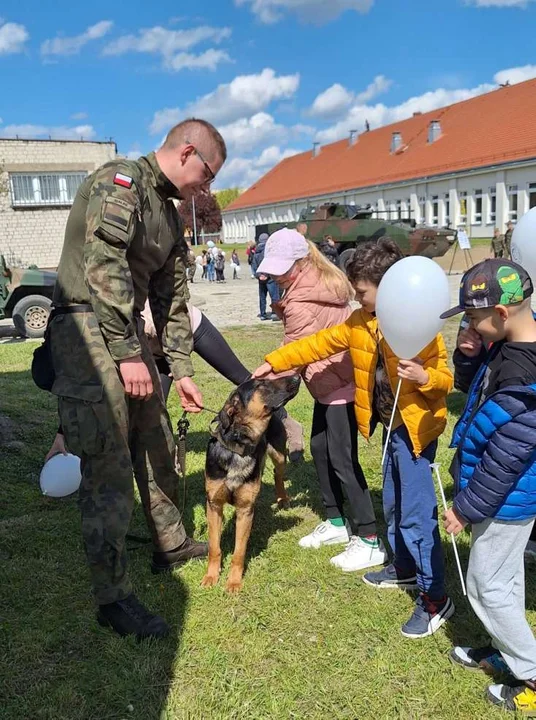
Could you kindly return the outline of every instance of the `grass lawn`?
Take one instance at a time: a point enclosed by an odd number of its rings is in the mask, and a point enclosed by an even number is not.
[[[309,453],[304,464],[288,467],[288,486],[294,499],[290,511],[276,511],[270,471],[258,503],[243,591],[237,598],[226,595],[222,585],[210,591],[199,587],[206,563],[193,563],[168,576],[151,576],[149,545],[130,550],[130,570],[138,594],[148,607],[162,613],[173,627],[173,635],[165,641],[138,644],[131,639],[121,640],[96,624],[79,531],[79,519],[75,499],[45,499],[39,492],[38,477],[42,460],[56,429],[55,400],[33,386],[28,370],[34,343],[0,345],[0,414],[12,421],[0,426],[0,637],[0,717],[4,720],[240,719],[353,720],[407,719],[462,720],[503,716],[483,699],[488,678],[452,667],[447,657],[453,643],[472,644],[485,640],[480,626],[462,596],[450,543],[445,539],[448,587],[458,609],[451,623],[432,638],[414,642],[403,638],[398,630],[412,611],[413,598],[404,592],[376,591],[362,583],[359,574],[342,574],[327,562],[338,550],[331,548],[308,552],[298,548],[297,540],[319,522],[321,508],[315,474]],[[188,496],[185,513],[186,529],[198,538],[206,538],[203,481],[203,467],[209,415],[192,418],[188,458]],[[246,364],[254,368],[265,352],[279,344],[280,328],[264,327],[230,330],[225,336]],[[360,442],[360,457],[381,519],[380,437],[376,435],[370,445]],[[210,367],[196,360],[197,378],[209,407],[219,408],[231,388]],[[450,397],[449,429],[441,441],[438,455],[450,494],[448,437],[464,399],[457,393]],[[288,408],[309,430],[312,402],[304,388]],[[232,510],[228,509],[223,545],[227,553],[224,578],[234,537]],[[536,623],[534,576],[527,581],[529,616]],[[131,532],[147,535],[140,506],[136,507]],[[468,536],[463,534],[459,543],[463,566],[467,566]],[[174,397],[169,404],[174,422],[179,417],[178,405]],[[446,335],[451,349],[456,325],[448,325]]]

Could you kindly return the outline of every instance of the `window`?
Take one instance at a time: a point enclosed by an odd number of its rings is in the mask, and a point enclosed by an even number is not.
[[[530,183],[529,186],[529,209],[536,207],[536,183]]]
[[[459,194],[460,208],[460,225],[465,226],[467,225],[467,192],[462,190]]]
[[[405,208],[404,217],[407,219],[411,219],[412,214],[411,205],[411,198],[408,198],[405,203]]]
[[[508,185],[508,219],[514,222],[517,221],[518,215],[518,185]]]
[[[488,224],[495,224],[496,218],[496,187],[492,186],[489,190],[490,200],[489,206],[488,221],[487,219]]]
[[[402,219],[402,201],[400,200],[396,200],[395,203],[396,214],[395,216],[397,220],[398,220]]]
[[[32,174],[14,173],[9,175],[10,181],[12,203],[12,207],[71,205],[79,187],[87,175],[81,172],[79,173],[60,173]]]
[[[446,193],[444,196],[445,214],[445,226],[449,226],[450,224],[450,193]]]
[[[419,222],[422,224],[426,223],[425,222],[425,206],[426,200],[425,196],[419,196],[418,200],[419,208]]]
[[[431,197],[432,214],[432,218],[431,223],[434,227],[438,225],[439,207],[439,196],[435,195]]]
[[[474,203],[473,224],[482,224],[482,189],[474,189]]]

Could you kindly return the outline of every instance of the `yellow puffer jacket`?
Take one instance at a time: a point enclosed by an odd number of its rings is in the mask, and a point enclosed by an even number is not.
[[[398,383],[397,369],[398,359],[382,337],[375,317],[363,310],[357,310],[343,323],[287,345],[267,355],[266,360],[276,373],[307,365],[348,349],[353,363],[356,389],[355,399],[356,415],[360,433],[368,440],[371,433],[373,393],[378,352],[382,353],[385,368],[394,394]],[[447,353],[442,336],[438,335],[419,355],[429,375],[428,384],[420,386],[413,382],[402,379],[398,408],[412,442],[416,457],[445,430],[447,416],[446,397],[453,385],[453,376],[447,365]]]

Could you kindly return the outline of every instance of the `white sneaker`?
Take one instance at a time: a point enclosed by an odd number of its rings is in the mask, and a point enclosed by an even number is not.
[[[305,536],[299,540],[299,546],[303,548],[312,548],[317,549],[325,545],[341,544],[348,543],[350,538],[347,530],[345,526],[339,527],[334,526],[328,519],[318,525],[310,534]]]
[[[330,563],[339,568],[344,572],[352,572],[371,567],[382,565],[387,561],[388,557],[382,541],[380,539],[378,546],[374,547],[369,545],[357,536],[352,536],[345,550],[340,554],[330,559]]]

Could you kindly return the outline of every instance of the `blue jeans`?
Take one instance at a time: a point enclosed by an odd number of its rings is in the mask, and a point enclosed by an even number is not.
[[[259,296],[260,316],[266,316],[267,299],[267,295],[269,292],[272,303],[279,301],[279,287],[272,279],[267,281],[259,281]]]
[[[211,263],[207,265],[207,277],[209,281],[214,281],[215,279],[215,268],[213,263]]]
[[[428,594],[433,601],[445,596],[444,579],[444,559],[438,526],[438,512],[436,495],[430,463],[434,462],[437,446],[436,440],[425,448],[420,457],[415,457],[407,429],[403,424],[392,432],[384,468],[383,485],[383,503],[385,520],[388,526],[388,540],[393,552],[393,563],[401,574],[410,576],[415,574],[420,591]]]

